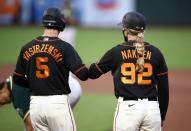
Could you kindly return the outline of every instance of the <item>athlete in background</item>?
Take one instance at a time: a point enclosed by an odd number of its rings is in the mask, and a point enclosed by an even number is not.
[[[144,32],[146,25],[145,21],[145,17],[141,14],[136,12],[130,12],[125,14],[122,21],[123,31],[125,42],[114,47],[105,53],[105,54],[98,63],[94,63],[90,66],[89,73],[89,78],[95,79],[99,77],[106,72],[111,71],[113,76],[115,91],[115,95],[118,100],[118,102],[115,114],[113,126],[113,131],[161,131],[161,120],[164,122],[168,106],[169,98],[168,69],[163,56],[159,49],[148,43],[144,41]]]
[[[75,26],[77,25],[77,21],[76,21],[72,11],[73,11],[71,4],[71,0],[64,0],[64,6],[61,12],[64,16],[66,25],[67,25],[64,31],[60,32],[58,37],[62,40],[67,42],[73,46],[74,48],[75,46],[75,40],[76,34],[76,30],[74,26]],[[69,94],[69,101],[72,108],[74,107],[79,100],[82,93],[82,89],[80,84],[72,73],[73,72],[70,72],[69,77],[69,85],[72,93]]]

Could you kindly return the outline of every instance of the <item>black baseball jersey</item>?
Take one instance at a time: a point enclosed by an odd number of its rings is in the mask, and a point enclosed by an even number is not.
[[[26,76],[27,78],[28,86],[30,89],[31,95],[55,95],[68,94],[71,92],[68,83],[69,70],[75,74],[82,80],[86,80],[88,77],[88,71],[78,54],[72,46],[68,43],[63,41],[56,37],[44,37],[40,36],[22,47],[17,63],[15,73],[18,76]]]
[[[136,63],[138,56],[135,48],[132,41],[129,41],[129,42],[118,45],[107,52],[106,53],[101,59],[98,63],[94,64],[91,65],[89,71],[89,77],[92,78],[96,78],[105,73],[111,70],[113,78],[115,90],[115,94],[118,99],[119,95],[120,97],[129,98],[139,98],[158,97],[157,88],[156,89],[157,81],[157,77],[167,73],[168,70],[163,56],[159,49],[150,44],[145,42],[144,61],[145,59],[144,70],[142,73],[137,73],[136,70]]]

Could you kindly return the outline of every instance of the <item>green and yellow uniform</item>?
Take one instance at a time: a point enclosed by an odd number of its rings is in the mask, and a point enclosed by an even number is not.
[[[11,99],[14,107],[18,113],[20,117],[24,120],[25,120],[25,119],[29,114],[30,97],[30,93],[28,88],[26,88],[16,85],[13,81],[11,75],[6,81],[8,86],[9,86],[11,93],[10,92],[11,96]]]

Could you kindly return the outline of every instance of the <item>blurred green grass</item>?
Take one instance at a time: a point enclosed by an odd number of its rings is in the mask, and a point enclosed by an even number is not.
[[[100,94],[86,93],[82,95],[82,96],[79,103],[74,110],[74,115],[75,117],[78,130],[79,131],[112,131],[114,112],[115,112],[116,100],[114,96],[115,95],[107,94]]]
[[[0,123],[0,131],[24,131],[24,125],[22,121],[16,112],[16,110],[14,110],[12,104],[8,104],[10,105],[6,105],[2,107],[0,107],[0,118],[1,116]]]
[[[191,51],[190,53],[191,45],[190,43],[191,39],[191,27],[149,27],[146,31],[145,39],[149,42],[158,47],[163,53],[166,59],[168,66],[172,69],[184,69],[191,68],[191,62],[188,57],[191,56]],[[77,50],[84,61],[88,65],[100,59],[101,56],[109,49],[123,41],[123,37],[120,29],[108,29],[86,28],[77,28],[76,47]],[[33,38],[42,34],[42,27],[32,27],[34,26],[28,27],[12,26],[10,27],[0,27],[0,34],[1,38],[0,47],[1,45],[0,52],[0,64],[13,64],[16,62],[19,51],[22,46]]]
[[[83,94],[79,102],[75,108],[74,111],[74,116],[75,118],[78,131],[111,131],[112,129],[113,119],[115,108],[115,106],[116,100],[114,96],[109,94],[96,94],[88,93],[90,94],[85,93],[87,94]],[[0,124],[0,131],[23,131],[23,123],[21,119],[13,108],[12,105],[7,105],[5,106],[0,108],[0,117],[1,115]]]
[[[191,69],[191,62],[189,58],[191,55],[190,51],[191,47],[190,40],[191,42],[191,27],[149,27],[146,32],[146,36],[145,37],[147,41],[157,46],[163,53],[166,59],[169,68],[174,69]],[[115,103],[116,101],[114,95],[108,94],[94,94],[84,93],[78,105],[74,110],[75,117],[78,129],[78,131],[109,131],[112,129],[113,117],[115,109]],[[90,64],[96,61],[109,49],[123,41],[122,33],[120,29],[107,29],[85,28],[77,28],[76,48],[82,58],[86,64]],[[15,64],[17,58],[21,47],[33,38],[42,34],[42,27],[28,27],[12,26],[10,27],[0,27],[0,47],[0,64]],[[23,130],[23,125],[22,121],[10,104],[1,108],[0,109],[0,115],[2,119],[0,119],[0,131],[19,131]]]

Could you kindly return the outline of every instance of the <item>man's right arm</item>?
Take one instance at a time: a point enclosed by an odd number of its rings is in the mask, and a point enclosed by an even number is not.
[[[25,74],[26,60],[23,59],[23,52],[22,54],[23,47],[20,52],[20,54],[17,61],[15,72],[13,74],[13,82],[18,85],[24,87],[28,87],[28,84],[27,79]]]
[[[81,59],[77,52],[75,50],[70,44],[66,52],[65,57],[65,63],[67,68],[81,80],[84,81],[88,79],[89,73],[88,68],[84,65],[86,64],[83,64]]]
[[[91,64],[90,68],[89,69],[89,78],[93,79],[97,79],[98,78],[103,74],[107,73],[108,71],[112,70],[113,62],[114,57],[113,57],[112,53],[113,55],[113,49],[112,49],[108,51],[107,51],[100,60],[99,62]]]
[[[22,75],[15,72],[13,75],[13,82],[18,85],[24,87],[28,88],[28,82],[26,77]]]

